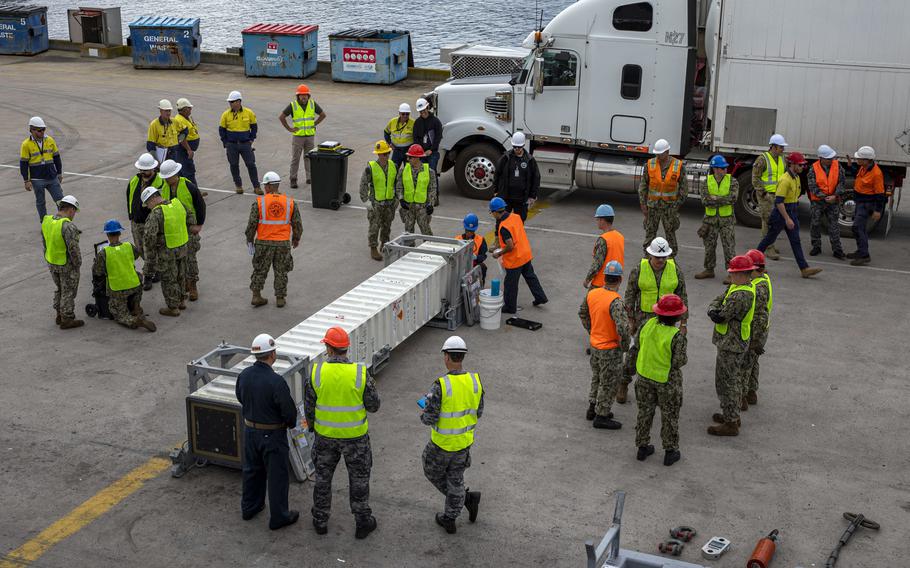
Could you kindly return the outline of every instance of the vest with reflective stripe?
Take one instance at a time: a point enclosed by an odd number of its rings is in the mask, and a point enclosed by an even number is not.
[[[375,161],[370,161],[369,163],[371,170],[372,180],[374,195],[376,201],[386,201],[394,199],[395,187],[394,189],[397,172],[395,164],[389,159],[387,166],[388,174],[384,171],[379,163]]]
[[[590,333],[590,347],[601,350],[616,349],[620,344],[620,338],[616,328],[616,324],[611,315],[611,304],[621,296],[617,292],[598,287],[590,290],[587,295],[586,300],[588,308],[591,328]]]
[[[294,133],[295,136],[314,136],[316,132],[315,121],[316,115],[314,102],[311,97],[305,107],[301,107],[296,99],[291,102],[292,112],[292,120],[296,130]]]
[[[770,328],[770,317],[773,306],[773,290],[770,278],[768,274],[764,273],[759,277],[753,280],[752,281],[753,286],[757,286],[759,283],[764,282],[766,283],[768,290],[768,299],[766,308],[768,316],[767,324],[766,328]]]
[[[22,158],[27,158],[29,166],[36,166],[49,164],[53,162],[54,155],[59,152],[55,142],[50,136],[45,136],[40,142],[31,136],[23,142],[23,154]]]
[[[130,179],[129,184],[128,210],[131,216],[133,212],[132,208],[135,194],[140,182],[140,176],[137,174]],[[169,187],[161,176],[156,173],[151,183],[147,187],[154,187],[158,189],[163,199],[168,199],[163,192],[167,191],[169,196]]]
[[[477,422],[477,412],[483,391],[478,375],[474,373],[464,373],[462,374],[448,374],[439,378],[442,395],[440,418],[431,430],[431,439],[433,443],[443,450],[453,452],[462,450],[471,446],[474,440],[474,429]]]
[[[45,259],[49,264],[60,266],[65,265],[68,257],[66,245],[62,235],[63,223],[71,221],[69,218],[61,218],[55,219],[54,216],[46,215],[42,220],[42,232],[45,243]]]
[[[646,322],[641,331],[639,337],[640,344],[639,351],[636,361],[636,372],[642,377],[660,383],[668,382],[672,359],[672,341],[679,331],[678,327],[661,324],[657,318],[652,318]]]
[[[191,193],[190,193],[186,184],[188,178],[179,177],[176,193],[176,199],[179,200],[186,210],[190,212],[195,216],[195,210]],[[160,191],[163,199],[167,200],[171,200],[171,189],[169,184],[165,181]]]
[[[670,202],[675,202],[678,197],[678,190],[677,183],[680,175],[681,161],[671,157],[671,162],[665,177],[661,175],[661,168],[657,158],[650,159],[647,163],[649,187],[648,192],[648,200],[651,202],[665,201]]]
[[[166,204],[162,204],[158,206],[162,211],[164,219],[164,226],[165,244],[168,249],[175,249],[188,243],[188,230],[186,222],[186,210],[179,200],[172,200]]]
[[[411,165],[407,163],[402,172],[403,198],[405,202],[422,204],[426,203],[429,184],[430,180],[429,164],[422,164],[421,170],[418,174],[416,188],[415,187]]]
[[[591,282],[593,286],[601,287],[605,284],[604,271],[607,263],[616,259],[624,268],[624,236],[616,229],[603,233],[600,237],[607,243],[607,253],[603,263],[593,278]]]
[[[723,302],[725,304],[727,299],[733,292],[740,291],[744,291],[750,293],[752,297],[751,307],[747,314],[743,319],[740,326],[742,340],[748,340],[751,336],[751,323],[754,315],[755,305],[755,291],[754,284],[750,282],[748,285],[731,285],[728,289]],[[715,331],[722,335],[727,333],[729,326],[728,322],[715,324]]]
[[[514,213],[510,213],[501,221],[497,231],[497,235],[501,248],[506,246],[501,234],[502,229],[508,230],[511,235],[513,245],[513,249],[501,256],[503,267],[508,269],[517,268],[525,265],[533,259],[532,251],[524,227],[521,217]]]
[[[666,264],[662,272],[660,283],[658,288],[657,278],[648,260],[649,259],[642,259],[640,265],[638,284],[640,292],[640,308],[642,312],[653,313],[653,305],[656,304],[659,298],[667,294],[674,294],[679,283],[676,266],[674,259],[668,259]]]
[[[140,282],[135,267],[135,257],[133,247],[130,243],[121,243],[117,245],[110,245],[104,248],[106,274],[108,287],[113,291],[117,291],[128,290],[139,286]]]
[[[475,234],[472,240],[473,242],[473,253],[475,259],[479,254],[481,245],[484,239],[481,235]],[[455,237],[456,240],[464,240],[464,233]]]
[[[829,196],[834,194],[839,181],[839,165],[837,161],[833,160],[829,168],[828,173],[825,173],[820,161],[816,161],[813,165],[813,169],[815,174],[816,184],[822,194]],[[821,201],[821,198],[817,198],[810,190],[809,195],[810,201]]]
[[[766,167],[761,177],[764,189],[768,193],[775,193],[778,182],[785,171],[785,163],[781,155],[775,160],[768,151],[763,154],[766,163]]]
[[[266,194],[257,198],[259,213],[259,221],[257,229],[257,240],[274,241],[290,241],[292,232],[291,224],[294,202],[287,195],[279,194]]]
[[[390,134],[391,142],[393,146],[405,149],[414,142],[413,137],[414,120],[409,118],[405,125],[399,125],[399,117],[393,117],[387,125],[386,130]]]
[[[319,362],[312,370],[311,383],[316,395],[315,418],[314,430],[321,436],[342,439],[351,439],[365,435],[368,431],[367,413],[363,401],[366,384],[366,369],[363,365],[354,363],[329,363]]]
[[[729,196],[731,189],[730,190],[732,176],[726,173],[719,186],[714,175],[707,176],[707,188],[709,195],[721,197]],[[733,213],[733,207],[730,203],[719,207],[711,206],[705,206],[705,216],[715,216],[719,214],[722,217],[730,217]]]

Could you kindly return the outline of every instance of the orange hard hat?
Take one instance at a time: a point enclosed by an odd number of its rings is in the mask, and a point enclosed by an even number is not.
[[[298,85],[298,86],[296,90],[296,94],[299,95],[309,95],[310,91],[307,85],[303,84]]]
[[[743,272],[748,272],[754,270],[755,266],[753,260],[747,255],[739,255],[732,258],[728,264],[727,273]]]
[[[350,341],[348,333],[343,328],[335,326],[328,329],[324,337],[321,342],[335,348],[348,348],[350,345]]]
[[[746,254],[752,261],[755,266],[760,268],[765,266],[766,262],[764,253],[756,249],[750,249]]]
[[[407,152],[407,156],[412,157],[422,158],[425,154],[424,150],[421,145],[417,144],[412,144],[409,148]]]
[[[658,315],[671,316],[678,316],[687,312],[687,308],[681,298],[675,294],[666,294],[660,298],[658,302],[652,306],[653,312]]]

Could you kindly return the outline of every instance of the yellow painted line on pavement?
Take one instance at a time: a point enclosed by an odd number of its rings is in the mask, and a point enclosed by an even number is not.
[[[37,560],[55,545],[71,536],[95,520],[142,487],[148,481],[156,477],[170,467],[170,461],[164,458],[154,457],[103,489],[45,529],[35,537],[0,559],[0,568],[22,568]]]

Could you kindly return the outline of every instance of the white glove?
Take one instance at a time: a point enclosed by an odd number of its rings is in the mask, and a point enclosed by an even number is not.
[[[373,210],[373,202],[370,200],[368,200],[364,202],[364,206],[367,211],[370,212]]]

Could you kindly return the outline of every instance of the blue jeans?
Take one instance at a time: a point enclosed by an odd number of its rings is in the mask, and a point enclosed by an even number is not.
[[[196,169],[194,159],[190,159],[185,149],[181,146],[177,146],[175,160],[182,165],[180,175],[190,180],[193,184],[198,186],[196,179]],[[194,152],[198,149],[199,143],[198,139],[188,143],[193,151]]]
[[[254,188],[259,188],[260,186],[256,164],[254,150],[251,142],[242,143],[236,142],[228,142],[226,145],[226,152],[232,178],[236,187],[242,187],[242,180],[240,176],[239,161],[242,158],[247,168],[249,176]]]
[[[407,157],[406,155],[408,148],[393,147],[392,155],[391,158],[392,162],[396,165],[396,169],[400,169],[402,165],[405,161]]]
[[[799,222],[796,203],[785,204],[785,208],[789,217],[793,221],[794,225],[793,229],[787,229],[784,218],[775,206],[769,218],[769,228],[767,233],[758,246],[757,249],[763,252],[774,243],[781,232],[785,231],[791,246],[796,261],[800,269],[808,268],[808,264],[804,257],[801,245],[799,233]]]
[[[435,152],[428,157],[422,158],[422,162],[429,164],[430,169],[435,172],[437,171],[437,166],[439,159],[439,153]]]
[[[852,228],[857,244],[857,249],[856,253],[858,257],[863,258],[869,257],[868,239],[869,239],[867,227],[868,225],[868,218],[877,210],[876,203],[870,202],[857,202],[854,217]]]
[[[35,198],[37,212],[39,217],[40,222],[47,213],[45,195],[45,190],[50,192],[52,199],[55,204],[61,200],[64,196],[61,185],[56,177],[49,179],[32,179],[32,188]]]

